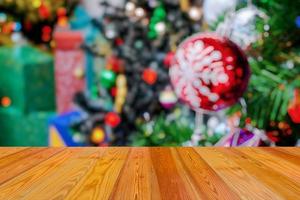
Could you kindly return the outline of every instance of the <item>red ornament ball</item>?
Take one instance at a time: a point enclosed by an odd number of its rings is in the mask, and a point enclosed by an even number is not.
[[[117,114],[113,112],[110,112],[106,114],[105,117],[105,124],[109,126],[114,128],[115,127],[119,125],[121,121],[121,120],[118,114]]]
[[[45,19],[49,18],[51,14],[49,9],[50,8],[45,5],[46,4],[41,4],[41,5],[38,9],[39,16],[43,19]]]
[[[149,68],[147,69],[146,69],[143,71],[142,78],[147,84],[152,85],[156,83],[157,79],[157,72],[154,70],[150,68]]]
[[[116,87],[112,87],[110,90],[111,96],[114,97],[116,96],[117,92],[117,88]]]
[[[297,124],[300,124],[300,113],[299,115],[300,111],[300,89],[295,89],[294,92],[294,98],[292,103],[289,107],[288,109],[288,113],[292,121]]]
[[[67,15],[67,11],[66,8],[62,7],[61,7],[59,8],[58,8],[56,12],[58,17],[62,17]]]
[[[8,97],[5,96],[1,98],[1,105],[4,107],[9,107],[11,104],[11,99]]]
[[[171,82],[177,95],[193,109],[196,110],[202,109],[212,111],[216,111],[230,106],[238,101],[245,91],[247,87],[250,75],[250,71],[247,58],[241,49],[234,43],[228,39],[212,33],[201,33],[190,37],[184,41],[182,43],[177,50],[170,71]]]
[[[169,68],[171,65],[175,55],[175,53],[171,51],[172,52],[168,52],[165,57],[163,61],[163,63],[165,66],[165,67]]]
[[[45,34],[51,34],[52,30],[52,28],[51,27],[46,25],[46,27],[45,25],[42,29],[42,33]]]

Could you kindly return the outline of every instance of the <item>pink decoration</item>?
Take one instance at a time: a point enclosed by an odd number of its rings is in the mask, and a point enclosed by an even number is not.
[[[80,46],[83,41],[83,38],[80,32],[62,31],[64,32],[55,32],[54,38],[56,43],[55,60],[55,71],[56,93],[57,112],[62,113],[72,110],[73,104],[73,98],[76,93],[85,89],[85,81],[83,77],[84,71],[85,62],[84,53],[80,48]]]

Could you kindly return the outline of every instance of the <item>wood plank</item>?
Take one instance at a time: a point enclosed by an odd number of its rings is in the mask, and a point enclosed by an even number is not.
[[[267,185],[273,192],[278,193],[286,199],[297,199],[300,195],[300,186],[281,174],[269,168],[261,162],[253,159],[247,155],[247,148],[219,148],[217,150],[228,156],[228,159],[232,160],[236,163],[243,169],[247,171],[254,177],[261,182]]]
[[[32,190],[35,186],[39,184],[39,181],[47,180],[49,176],[54,173],[57,169],[59,167],[63,164],[69,159],[74,159],[78,158],[79,154],[82,150],[78,148],[67,148],[51,157],[38,165],[35,166],[29,170],[14,178],[0,185],[0,199],[4,199],[8,197],[12,199],[20,199],[26,193]]]
[[[29,169],[40,163],[59,152],[63,150],[61,149],[45,148],[47,149],[40,150],[36,153],[31,155],[32,156],[25,157],[14,162],[12,162],[8,165],[1,167],[0,174],[0,184],[1,184],[15,177]]]
[[[121,170],[125,173],[122,169],[125,162],[127,158],[129,152],[129,148],[106,148],[105,150],[101,149],[99,157],[93,168],[91,168],[85,175],[76,185],[72,190],[66,197],[66,199],[108,199],[111,194],[112,196],[114,187],[119,177]]]
[[[277,157],[279,157],[296,165],[300,166],[300,156],[290,153],[289,152],[282,149],[270,148],[264,148],[264,150],[272,154]]]
[[[89,149],[84,149],[74,158],[70,159],[62,165],[56,168],[56,169],[53,173],[49,174],[36,182],[35,184],[21,194],[21,198],[30,199],[40,199],[38,200],[47,199],[64,199],[69,192],[73,189],[75,185],[79,182],[95,163],[98,159],[100,155],[100,151],[96,148],[87,148]]]
[[[294,148],[288,147],[290,148],[286,147],[280,147],[276,149],[279,149],[277,150],[284,151],[285,152],[299,157],[300,160],[300,148]]]
[[[226,155],[221,153],[214,148],[204,148],[206,149],[198,148],[194,148],[208,164],[209,166],[213,168],[216,173],[223,179],[225,183],[241,197],[246,199],[253,200],[259,199],[264,200],[270,200],[283,199],[282,197],[274,192],[265,185],[255,178],[249,173],[245,170],[240,167],[238,163],[236,163],[229,159]]]
[[[248,199],[252,200],[257,199],[271,200],[286,199],[299,199],[300,193],[300,148],[181,148],[167,147],[139,148],[119,147],[99,148],[0,148],[0,199],[36,199],[40,200],[49,199],[97,199],[101,200],[110,199],[188,199]]]
[[[292,163],[286,160],[281,157],[277,157],[276,154],[269,153],[268,151],[265,151],[265,148],[248,148],[246,154],[248,155],[252,158],[258,161],[260,160],[263,161],[263,164],[275,171],[293,180],[295,183],[300,182],[300,172],[299,170],[300,166]]]
[[[113,199],[146,199],[144,200],[153,199],[160,199],[160,192],[158,186],[157,178],[152,165],[150,157],[150,153],[148,148],[137,148],[132,150],[128,158],[122,174],[120,176],[120,180],[117,184],[113,193],[110,198]]]
[[[186,189],[190,195],[190,198],[193,199],[199,199],[197,200],[205,199],[207,195],[203,195],[201,191],[194,182],[191,178],[189,173],[179,157],[176,148],[172,148],[171,151],[174,158],[174,162],[178,171],[180,172],[179,174],[181,178],[182,179]]]
[[[0,158],[7,156],[11,154],[13,154],[26,149],[26,147],[14,147],[12,148],[0,147]]]
[[[177,168],[176,167],[175,162],[170,149],[168,148],[159,147],[155,147],[150,149],[150,156],[153,164],[154,170],[158,178],[158,182],[159,188],[160,189],[161,199],[192,199],[193,194],[188,193],[188,191],[185,186],[185,184],[181,178]]]
[[[28,148],[23,150],[22,150],[12,154],[10,154],[4,157],[0,158],[0,169],[5,168],[3,167],[8,166],[23,159],[33,156],[34,154],[41,153],[43,151],[45,151],[45,148]]]
[[[180,150],[176,150],[182,162],[185,167],[186,171],[188,171],[190,178],[199,189],[201,193],[201,196],[205,199],[229,199],[234,200],[239,198],[236,193],[231,190],[217,174],[200,156],[197,152],[195,152],[193,148],[181,148]]]

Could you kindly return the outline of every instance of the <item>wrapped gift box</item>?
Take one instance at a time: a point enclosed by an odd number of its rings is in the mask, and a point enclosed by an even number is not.
[[[1,108],[0,111],[0,146],[47,146],[48,128],[48,121],[50,117],[54,115],[54,113],[48,112],[33,112],[28,114],[24,114],[19,110],[12,107],[7,108]]]
[[[73,98],[76,93],[85,90],[85,77],[84,79],[85,71],[85,59],[83,50],[80,48],[83,42],[83,38],[81,32],[70,31],[59,31],[54,34],[54,38],[56,43],[55,58],[55,74],[56,96],[57,112],[62,113],[67,112],[73,110]]]
[[[85,146],[84,142],[77,141],[73,134],[71,130],[71,127],[73,123],[78,121],[82,118],[82,114],[80,112],[74,111],[72,112],[64,113],[64,114],[57,116],[54,117],[49,120],[49,129],[48,142],[49,146],[55,147],[72,146]]]
[[[24,46],[6,47],[4,46],[0,48],[0,98],[7,97],[11,100],[12,106],[21,111],[27,113],[38,111],[51,111],[55,109],[54,74],[53,59],[50,55],[30,46]]]

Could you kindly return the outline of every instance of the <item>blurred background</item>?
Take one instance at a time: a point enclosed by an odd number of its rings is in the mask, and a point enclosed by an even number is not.
[[[290,0],[111,0],[0,0],[0,146],[215,146],[300,146],[300,1]]]

